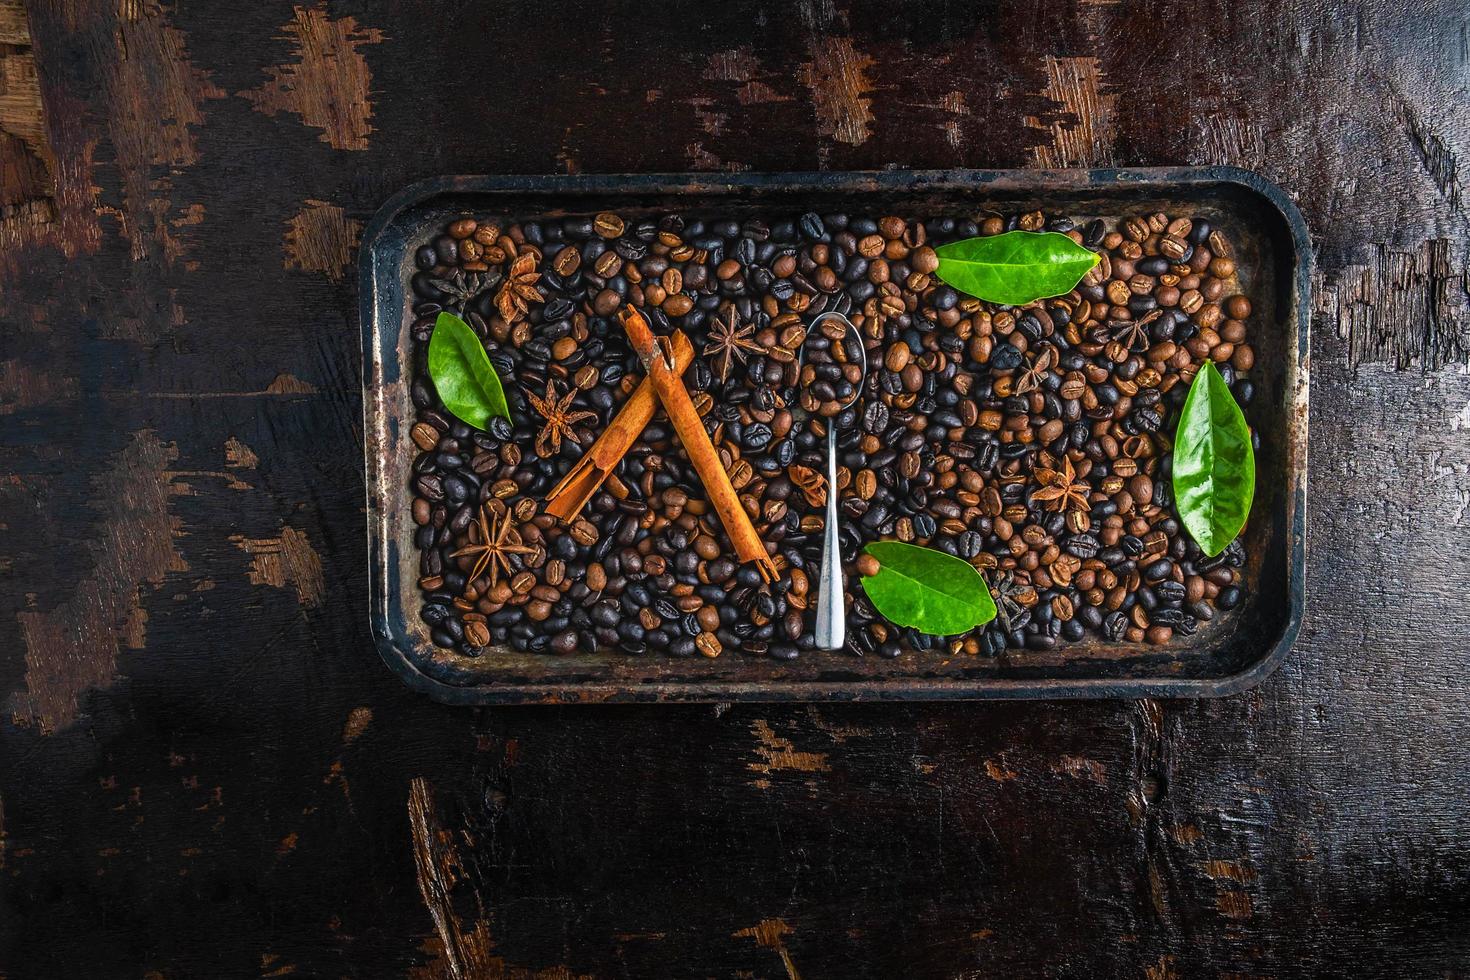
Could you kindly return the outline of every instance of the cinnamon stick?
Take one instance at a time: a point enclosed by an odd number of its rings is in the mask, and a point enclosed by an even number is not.
[[[763,579],[770,583],[778,579],[778,573],[736,493],[708,435],[686,388],[659,348],[646,320],[633,306],[628,305],[617,316],[644,366],[657,398],[664,408],[735,548],[738,558],[743,562],[754,562]]]
[[[653,417],[658,401],[650,377],[645,377],[604,431],[545,498],[545,512],[564,522],[571,521],[609,476]],[[693,348],[686,335],[676,330],[665,342],[673,361],[675,374],[680,376],[692,361]]]

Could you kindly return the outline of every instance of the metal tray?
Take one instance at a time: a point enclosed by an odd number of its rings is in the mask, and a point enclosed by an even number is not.
[[[1252,172],[1229,168],[1080,171],[967,171],[538,177],[441,176],[406,188],[381,207],[365,233],[360,262],[360,303],[364,364],[365,445],[372,632],[382,658],[408,685],[441,701],[458,704],[774,700],[824,701],[1098,697],[1196,697],[1229,694],[1257,684],[1281,662],[1297,636],[1304,603],[1305,488],[1308,422],[1309,238],[1301,215],[1281,190]],[[921,214],[1038,208],[1078,217],[1152,212],[1202,216],[1229,231],[1241,276],[1254,301],[1257,396],[1247,415],[1261,436],[1256,497],[1247,533],[1249,600],[1194,635],[1164,648],[1085,642],[1043,653],[1014,652],[995,660],[910,651],[891,661],[815,652],[789,663],[731,654],[712,660],[610,654],[558,656],[496,650],[472,659],[433,647],[418,617],[417,562],[407,488],[412,457],[407,280],[415,248],[437,233],[451,216],[489,213],[525,218],[616,210],[626,214],[671,211],[744,214],[832,209]]]

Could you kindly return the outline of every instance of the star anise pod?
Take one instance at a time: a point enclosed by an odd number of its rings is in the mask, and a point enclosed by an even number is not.
[[[535,449],[538,456],[544,458],[560,451],[563,435],[576,444],[581,441],[574,428],[578,422],[596,418],[595,412],[573,409],[572,404],[578,392],[574,389],[563,395],[557,395],[554,380],[548,379],[544,396],[538,396],[529,390],[525,390],[526,397],[535,411],[546,421],[536,439]]]
[[[740,325],[735,307],[727,306],[714,320],[703,355],[714,356],[716,373],[722,382],[727,380],[735,361],[744,364],[749,353],[765,354],[766,348],[752,339],[755,329],[752,324]]]
[[[1025,610],[1033,606],[1038,602],[1039,596],[1034,586],[1028,580],[1019,580],[1011,570],[998,572],[990,589],[995,598],[998,617],[1007,633],[1012,632],[1015,624],[1021,617]]]
[[[1148,328],[1149,323],[1160,315],[1160,311],[1156,310],[1149,315],[1137,320],[1125,321],[1113,321],[1109,324],[1110,330],[1110,339],[1121,343],[1128,351],[1137,353],[1148,349],[1151,343]]]
[[[446,278],[429,280],[429,284],[447,297],[447,305],[462,308],[471,302],[483,291],[494,286],[501,279],[498,269],[489,273],[467,272],[457,269]]]
[[[494,514],[489,502],[482,505],[476,522],[471,525],[470,542],[451,554],[451,558],[474,556],[475,562],[466,580],[467,589],[488,569],[490,576],[490,589],[496,585],[502,569],[508,576],[515,571],[511,564],[511,556],[533,554],[536,549],[523,543],[508,514]]]
[[[1058,360],[1055,346],[1045,345],[1038,349],[1035,357],[1017,380],[1012,391],[1018,395],[1028,393],[1041,387],[1047,375]]]
[[[1088,510],[1091,487],[1087,482],[1078,479],[1070,458],[1064,455],[1062,459],[1062,468],[1058,470],[1047,467],[1037,467],[1034,474],[1043,487],[1033,492],[1031,501],[1046,504],[1050,510]]]
[[[824,506],[826,498],[826,478],[815,470],[800,464],[793,464],[788,467],[788,473],[792,481],[802,492],[809,506],[816,508]]]
[[[507,323],[513,323],[526,315],[530,303],[542,301],[543,297],[536,285],[541,274],[536,268],[538,255],[529,249],[516,257],[495,298],[496,309]]]

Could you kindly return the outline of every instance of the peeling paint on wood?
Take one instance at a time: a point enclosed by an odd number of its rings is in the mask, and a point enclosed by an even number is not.
[[[959,150],[963,143],[961,120],[967,113],[966,101],[963,92],[959,90],[952,90],[943,96],[936,107],[951,117],[944,119],[940,124],[946,140],[951,147]]]
[[[1253,904],[1249,895],[1243,891],[1230,889],[1222,891],[1217,898],[1217,907],[1221,914],[1229,919],[1240,921],[1250,919],[1254,913]]]
[[[248,446],[232,435],[225,443],[225,457],[227,467],[232,468],[254,469],[258,466],[259,460],[255,452]]]
[[[276,376],[266,387],[262,393],[268,395],[308,395],[317,393],[317,388],[310,383],[302,380],[289,373],[283,373]]]
[[[1470,359],[1470,273],[1464,248],[1446,239],[1434,239],[1409,252],[1374,243],[1368,246],[1365,260],[1333,273],[1319,272],[1313,294],[1314,313],[1326,316],[1346,343],[1351,364],[1386,363],[1402,370],[1416,365],[1429,371]]]
[[[19,46],[29,46],[32,42],[28,21],[22,0],[0,0],[0,44]]]
[[[1256,874],[1254,869],[1239,861],[1215,860],[1205,861],[1203,867],[1206,875],[1214,880],[1225,879],[1242,883],[1255,880]]]
[[[1101,786],[1106,786],[1108,782],[1106,769],[1102,763],[1096,760],[1077,756],[1063,755],[1057,761],[1057,769],[1062,772],[1074,777],[1087,780]]]
[[[791,935],[794,931],[783,919],[776,918],[763,920],[754,926],[737,931],[733,934],[735,938],[752,938],[763,948],[774,950],[779,955],[787,976],[788,980],[800,980],[800,975],[785,944],[785,937]]]
[[[333,282],[341,281],[353,259],[362,228],[362,222],[347,218],[342,208],[324,201],[308,199],[302,209],[288,220],[283,243],[286,268],[322,273]]]
[[[0,206],[8,211],[0,220],[19,218],[28,210],[32,220],[44,211],[46,221],[51,220],[55,159],[48,138],[43,101],[26,14],[18,0],[0,0]]]
[[[818,132],[835,141],[855,146],[860,145],[869,138],[874,121],[869,94],[873,87],[868,73],[875,63],[874,59],[858,49],[850,37],[812,35],[808,45],[809,61],[802,65],[798,78],[809,89],[815,113]]]
[[[1153,963],[1145,964],[1144,973],[1146,980],[1178,980],[1178,975],[1174,968],[1176,957],[1169,955],[1162,955]],[[1114,2],[1114,0],[1094,0],[1094,2]]]
[[[331,20],[324,5],[294,8],[294,19],[283,27],[283,38],[291,42],[295,61],[267,69],[267,80],[259,88],[240,93],[261,112],[271,116],[284,112],[299,115],[305,125],[321,130],[320,140],[339,150],[367,151],[372,128],[371,73],[361,47],[383,43],[385,36],[380,29],[360,28],[352,16]]]
[[[1090,56],[1058,57],[1047,55],[1042,61],[1048,81],[1041,94],[1059,105],[1060,109],[1055,115],[1047,118],[1027,116],[1027,126],[1046,132],[1047,141],[1032,148],[1034,163],[1042,168],[1098,167],[1111,165],[1114,161],[1116,95],[1106,92],[1098,58]]]
[[[344,744],[350,744],[359,738],[367,729],[373,720],[373,713],[371,708],[366,706],[359,706],[352,710],[344,727],[342,739]]]
[[[77,390],[76,379],[45,370],[29,366],[19,359],[0,360],[0,416],[10,415],[18,411],[54,403],[63,399],[74,397]]]
[[[142,599],[144,587],[158,588],[168,575],[189,570],[175,545],[181,522],[170,510],[169,498],[179,490],[165,475],[178,449],[162,442],[150,431],[141,431],[115,459],[107,475],[96,483],[100,523],[86,547],[95,565],[92,573],[76,585],[72,597],[48,611],[26,610],[18,615],[26,656],[25,689],[14,694],[11,707],[18,721],[52,732],[72,722],[78,714],[80,698],[87,689],[110,685],[115,676],[120,630]]]
[[[1007,782],[1017,779],[1017,772],[1005,765],[1004,761],[989,759],[984,761],[984,769],[988,778],[997,782]]]
[[[720,52],[711,56],[703,78],[715,81],[740,83],[735,100],[742,106],[752,106],[791,101],[792,96],[780,93],[768,83],[773,74],[764,69],[752,46],[745,46]]]
[[[233,534],[230,540],[252,557],[248,574],[251,584],[283,587],[289,585],[294,588],[301,604],[309,608],[317,607],[321,603],[325,589],[321,560],[304,533],[287,525],[276,538],[255,539]]]
[[[453,980],[591,980],[583,974],[574,975],[566,965],[532,971],[510,964],[495,954],[485,908],[475,908],[473,923],[465,923],[458,896],[466,871],[460,857],[454,834],[443,826],[427,779],[415,778],[410,782],[408,812],[419,891],[437,932],[446,966],[445,974]]]
[[[160,4],[125,5],[115,35],[116,51],[109,62],[110,136],[123,177],[125,231],[131,241],[134,261],[144,259],[152,246],[164,250],[171,262],[181,254],[182,246],[170,241],[171,179],[158,173],[157,167],[177,171],[194,165],[199,154],[195,130],[204,123],[202,106],[205,101],[224,98],[226,93],[213,84],[211,73],[197,68],[191,60],[183,33],[168,23]]]
[[[759,742],[755,750],[763,761],[747,763],[748,770],[767,776],[780,771],[823,772],[828,770],[828,756],[824,753],[797,750],[790,740],[778,735],[765,719],[756,719],[750,727]],[[756,780],[756,785],[766,788],[770,785],[769,780]]]

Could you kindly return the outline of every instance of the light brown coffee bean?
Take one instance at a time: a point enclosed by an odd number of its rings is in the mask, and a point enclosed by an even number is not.
[[[616,214],[609,212],[601,212],[594,218],[594,231],[601,237],[608,239],[613,239],[621,236],[625,228],[625,224],[622,218]]]
[[[722,645],[715,633],[706,631],[699,634],[695,639],[695,646],[704,657],[713,659],[721,655]]]
[[[935,249],[925,246],[914,250],[909,259],[911,267],[917,272],[927,274],[935,272],[940,264]]]
[[[552,268],[559,276],[568,277],[574,274],[580,266],[582,257],[580,250],[575,246],[569,245],[562,248],[552,260]]]
[[[889,371],[900,372],[910,363],[911,349],[905,341],[898,341],[890,345],[885,355],[884,365]]]
[[[438,429],[426,422],[419,422],[412,427],[411,438],[417,447],[426,452],[434,450],[437,446],[440,434]]]
[[[464,624],[464,639],[467,646],[478,648],[487,646],[491,639],[488,626],[483,621],[469,621]]]
[[[598,292],[593,300],[593,309],[596,314],[604,317],[612,315],[620,306],[622,302],[621,298],[615,290],[608,288]]]
[[[584,519],[579,519],[572,524],[568,533],[578,544],[585,546],[596,543],[599,537],[597,526]]]

